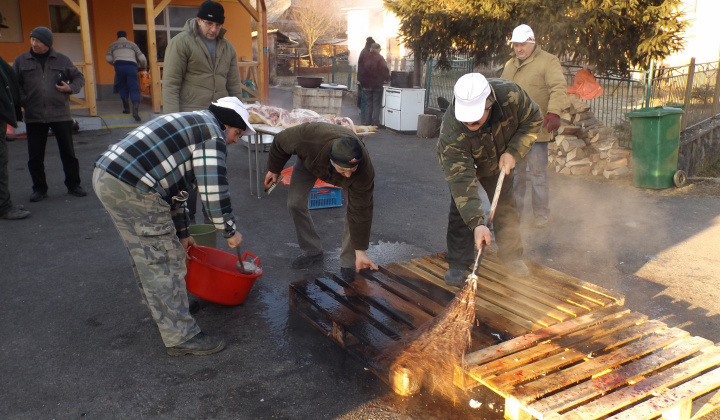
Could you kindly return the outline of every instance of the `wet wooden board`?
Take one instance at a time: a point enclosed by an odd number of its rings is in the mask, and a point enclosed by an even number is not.
[[[531,273],[530,279],[518,279],[506,275],[503,265],[491,248],[485,254],[480,268],[476,306],[477,325],[472,332],[472,345],[465,358],[466,366],[457,368],[456,383],[462,390],[483,385],[506,398],[505,417],[511,419],[534,418],[543,419],[652,418],[662,415],[668,418],[687,419],[703,415],[720,406],[720,348],[703,338],[690,336],[687,332],[623,307],[624,296],[527,260]],[[310,281],[291,283],[290,305],[321,332],[363,363],[384,382],[388,383],[388,371],[376,361],[385,347],[439,314],[454,297],[458,289],[446,285],[443,279],[447,266],[443,253],[384,265],[377,271],[364,270],[350,279],[328,274]]]

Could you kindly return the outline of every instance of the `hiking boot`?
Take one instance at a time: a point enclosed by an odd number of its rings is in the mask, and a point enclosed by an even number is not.
[[[182,356],[187,354],[192,355],[208,355],[216,353],[220,351],[224,348],[225,344],[224,340],[219,338],[213,337],[201,332],[189,340],[183,343],[166,349],[169,356]]]
[[[465,269],[459,269],[451,268],[446,271],[444,278],[446,284],[450,286],[460,287],[464,283],[465,279]]]
[[[508,275],[521,278],[529,277],[530,273],[526,265],[520,258],[516,260],[509,261],[503,263]]]
[[[534,217],[533,227],[537,229],[542,229],[547,227],[548,223],[548,217],[539,215]]]
[[[78,186],[73,187],[68,189],[68,194],[78,197],[83,197],[87,195],[83,188],[79,186]]]
[[[19,206],[12,206],[6,213],[0,214],[0,219],[7,219],[12,220],[23,219],[29,216],[31,213]]]
[[[48,197],[48,194],[44,192],[37,191],[33,191],[33,192],[30,197],[30,201],[33,202],[38,202]]]
[[[323,261],[323,252],[312,256],[302,255],[293,260],[292,265],[292,269],[305,269]]]

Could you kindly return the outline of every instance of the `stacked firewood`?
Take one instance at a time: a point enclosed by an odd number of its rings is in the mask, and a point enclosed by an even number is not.
[[[630,173],[631,163],[631,151],[620,147],[618,139],[613,133],[612,128],[606,127],[598,120],[590,109],[590,105],[581,101],[577,95],[571,94],[572,111],[561,115],[563,122],[558,130],[553,142],[548,144],[549,162],[549,168],[562,174],[603,176],[608,179],[622,176]]]

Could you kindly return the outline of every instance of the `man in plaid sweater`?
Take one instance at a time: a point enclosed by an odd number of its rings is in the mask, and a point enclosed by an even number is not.
[[[229,247],[236,248],[242,243],[242,235],[237,231],[229,194],[226,165],[227,145],[237,142],[242,135],[254,134],[247,111],[236,97],[225,97],[211,104],[208,110],[176,113],[161,116],[135,129],[111,146],[96,160],[93,181],[94,190],[111,217],[131,257],[136,281],[157,325],[169,355],[178,356],[186,354],[203,355],[218,352],[224,347],[224,340],[203,334],[190,313],[185,282],[185,250],[196,243],[189,234],[189,219],[186,203],[189,190],[195,185],[213,224],[222,231]]]

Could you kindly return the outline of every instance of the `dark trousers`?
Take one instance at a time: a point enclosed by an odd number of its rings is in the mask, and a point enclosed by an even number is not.
[[[7,123],[0,118],[0,214],[3,214],[7,212],[13,207],[9,191],[8,156],[8,150],[6,140]]]
[[[72,129],[73,121],[66,121],[47,123],[26,123],[28,151],[28,167],[33,183],[33,191],[37,191],[42,193],[46,193],[48,189],[45,172],[44,163],[45,153],[49,129],[52,128],[57,144],[65,175],[65,185],[69,190],[80,185],[79,162],[75,155],[72,134]]]
[[[140,89],[138,71],[137,65],[135,63],[126,61],[119,61],[114,64],[115,71],[114,88],[114,93],[118,93],[121,98],[128,98],[128,95],[132,102],[140,102]]]
[[[365,105],[364,119],[363,122],[364,125],[373,125],[377,126],[380,125],[380,113],[382,110],[382,105],[383,89],[371,89],[363,88],[363,97]]]
[[[493,222],[495,237],[499,249],[498,256],[504,261],[509,261],[520,259],[523,253],[523,248],[519,225],[519,214],[513,192],[513,173],[504,179]],[[446,260],[450,268],[465,269],[473,264],[476,256],[476,252],[474,244],[474,233],[464,222],[456,206],[455,201],[451,199],[447,235],[447,245],[448,249]],[[481,185],[491,199],[494,195],[497,184],[498,175],[478,179]]]

